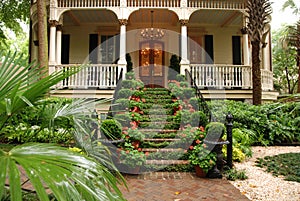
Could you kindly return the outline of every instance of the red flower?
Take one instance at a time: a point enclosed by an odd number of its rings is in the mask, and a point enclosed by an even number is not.
[[[142,101],[144,104],[146,101],[146,99],[143,98]]]
[[[208,146],[205,144],[203,144],[203,147],[206,148]]]
[[[196,141],[196,144],[200,144],[201,142],[198,138]]]
[[[138,151],[141,152],[142,150],[142,148],[138,148]]]
[[[192,145],[188,148],[191,150],[195,149],[194,148]]]
[[[145,155],[148,156],[149,154],[149,152],[145,152]]]
[[[203,126],[201,126],[199,127],[200,131],[204,132],[205,130]]]
[[[128,150],[126,150],[126,154],[129,154],[131,152]]]

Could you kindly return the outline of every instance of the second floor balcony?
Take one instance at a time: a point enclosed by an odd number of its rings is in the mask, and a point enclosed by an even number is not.
[[[211,1],[205,0],[57,0],[57,7],[66,8],[95,8],[118,7],[130,7],[153,8],[178,8],[183,7],[194,8],[209,9],[244,10],[245,8],[245,0],[209,0]]]

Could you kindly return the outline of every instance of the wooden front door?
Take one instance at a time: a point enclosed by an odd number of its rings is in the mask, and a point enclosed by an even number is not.
[[[139,75],[141,80],[149,87],[164,87],[164,78],[165,80],[164,73],[165,75],[164,68],[164,49],[163,42],[150,40],[152,41],[145,41],[140,43],[140,47],[139,56],[140,66]]]

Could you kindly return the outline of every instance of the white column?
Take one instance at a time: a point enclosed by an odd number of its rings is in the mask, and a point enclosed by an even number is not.
[[[249,54],[249,45],[248,36],[246,28],[242,28],[241,31],[243,35],[243,61],[244,65],[250,65],[249,59],[250,61]]]
[[[62,46],[62,29],[61,25],[59,25],[58,24],[57,29],[56,38],[57,36],[56,43],[56,63],[57,65],[61,65],[61,54],[62,48],[61,50]]]
[[[269,62],[268,47],[268,43],[263,43],[262,48],[262,65],[263,63],[262,69],[269,70],[270,70],[269,67]]]
[[[121,19],[120,22],[120,53],[119,57],[118,66],[123,69],[123,78],[125,78],[125,74],[127,70],[126,67],[127,64],[126,59],[126,30],[127,20],[125,19]]]
[[[49,65],[55,65],[56,63],[56,53],[55,55],[56,49],[56,28],[57,22],[55,21],[50,21],[50,38],[49,45],[50,43],[49,50]]]
[[[181,60],[180,64],[181,66],[180,70],[180,74],[185,74],[185,69],[187,69],[189,68],[188,51],[188,41],[187,30],[187,26],[188,20],[182,20],[180,21],[181,25]]]

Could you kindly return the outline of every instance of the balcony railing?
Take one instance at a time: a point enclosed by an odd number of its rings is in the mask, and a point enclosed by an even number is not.
[[[206,8],[223,9],[241,9],[241,10],[245,9],[245,1],[243,0],[232,0],[228,1],[220,0],[209,0],[211,1],[205,0],[188,0],[188,7],[201,8]]]
[[[262,69],[261,72],[262,86],[262,90],[272,90],[273,88],[273,72],[266,70]]]
[[[118,85],[117,84],[121,70],[119,69],[117,64],[92,64],[84,68],[78,73],[74,75],[69,77],[62,81],[57,85],[57,88],[80,88],[84,89],[89,88],[101,88],[105,89],[110,88],[114,88]],[[56,70],[62,70],[66,72],[66,73],[71,72],[71,71],[76,69],[76,65],[59,65],[61,66],[56,66]]]
[[[214,88],[221,89],[225,88],[240,89],[252,89],[252,72],[250,66],[238,65],[232,65],[210,64],[191,64],[190,69],[192,77],[195,81],[197,86],[201,88]],[[271,71],[265,70],[261,70],[262,86],[262,90],[273,90],[273,75]]]
[[[116,7],[120,6],[120,0],[57,0],[58,2],[58,7],[63,7],[80,8],[89,8],[106,7]]]
[[[191,8],[215,9],[228,9],[241,10],[245,9],[245,0],[232,0],[228,1],[220,0],[187,0],[187,6]],[[120,7],[120,0],[57,0],[58,7],[71,8],[94,8],[115,7]],[[126,0],[127,7],[144,7],[159,8],[166,7],[164,8],[181,7],[181,0]]]
[[[196,84],[200,89],[206,88],[223,89],[252,89],[252,72],[250,66],[238,65],[207,64],[190,64],[190,73]],[[78,89],[95,88],[104,89],[115,88],[117,85],[119,77],[120,77],[121,69],[117,64],[91,64],[82,70],[78,73],[64,80],[57,85],[57,88],[71,88]],[[271,71],[266,70],[262,70],[262,90],[273,90],[273,75]],[[56,66],[56,70],[62,70],[66,72],[66,73],[70,72],[76,68],[76,65],[60,65]]]

